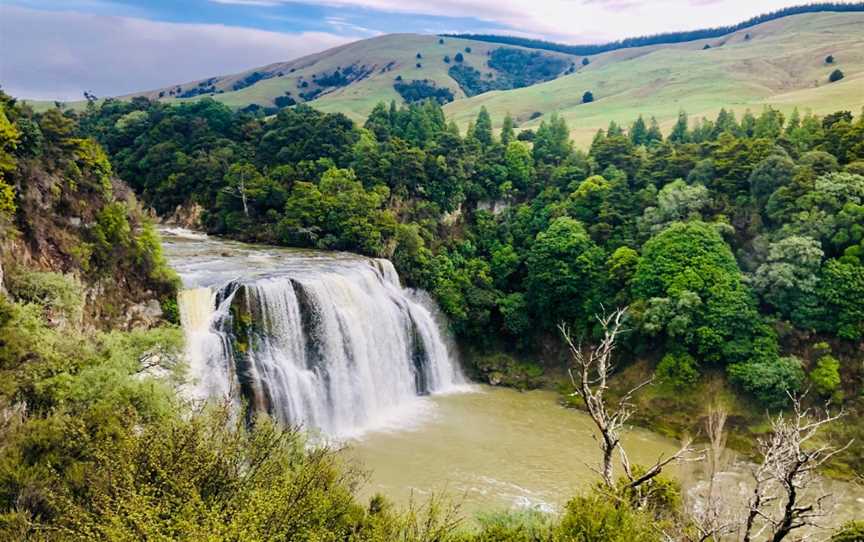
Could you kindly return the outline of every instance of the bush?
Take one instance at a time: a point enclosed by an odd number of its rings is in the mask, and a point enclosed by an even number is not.
[[[769,408],[780,408],[788,404],[790,393],[794,394],[800,390],[804,376],[800,361],[793,357],[778,358],[774,361],[753,361],[731,365],[728,370],[731,379]]]
[[[83,286],[79,280],[73,276],[54,272],[43,272],[14,270],[7,278],[8,289],[13,298],[24,303],[33,303],[42,307],[48,320],[54,322],[61,321],[73,324],[79,324],[83,316],[84,300],[84,291]]]
[[[535,510],[528,509],[524,510],[487,513],[479,515],[477,519],[481,529],[470,541],[474,542],[534,542],[550,540],[552,527],[551,517],[547,514]]]
[[[609,497],[591,495],[576,498],[567,503],[560,525],[555,529],[556,539],[578,541],[629,542],[658,542],[663,539],[661,532],[657,527],[657,523],[651,515],[635,510],[625,502],[621,502]]]
[[[832,64],[834,63],[834,59],[833,55],[828,55],[825,59],[825,63],[828,64]]]
[[[583,95],[582,99],[582,103],[590,103],[594,101],[594,97],[592,92],[590,91],[586,91]]]
[[[461,52],[456,54],[454,58],[455,62],[460,63],[461,63],[464,61],[464,57]]]
[[[657,366],[656,373],[658,379],[662,385],[676,391],[684,391],[693,386],[699,378],[698,366],[694,358],[689,354],[685,352],[679,353],[670,353],[665,355]]]
[[[840,530],[833,534],[831,538],[831,542],[864,542],[864,520],[859,520],[857,521],[850,521],[843,525]]]
[[[588,57],[584,57],[581,62],[582,66],[586,66],[590,64],[590,61]]]
[[[833,83],[841,80],[845,77],[844,73],[840,70],[836,69],[830,74],[829,78],[829,82]]]
[[[815,368],[809,373],[809,378],[813,384],[815,391],[823,396],[830,396],[839,388],[841,379],[839,372],[840,364],[838,360],[830,355],[826,355],[819,358]]]

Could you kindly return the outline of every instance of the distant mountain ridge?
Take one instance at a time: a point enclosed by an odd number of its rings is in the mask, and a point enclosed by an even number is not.
[[[734,25],[634,37],[601,44],[572,45],[507,35],[461,33],[457,34],[443,34],[443,36],[519,46],[537,49],[554,51],[583,56],[597,54],[621,49],[654,45],[672,44],[719,37],[756,26],[763,23],[798,14],[829,12],[864,12],[864,2],[849,3],[833,2],[827,2],[792,6],[757,16]]]

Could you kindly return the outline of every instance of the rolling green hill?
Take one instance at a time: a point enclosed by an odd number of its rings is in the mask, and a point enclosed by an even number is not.
[[[667,130],[683,109],[693,118],[715,115],[722,106],[740,113],[770,105],[788,112],[796,107],[822,114],[841,109],[857,110],[864,106],[864,13],[823,12],[788,16],[711,39],[619,49],[590,56],[590,64],[584,65],[580,56],[476,40],[413,34],[392,34],[355,42],[299,59],[131,95],[176,102],[209,96],[236,109],[254,104],[270,111],[302,101],[326,112],[342,112],[361,122],[378,102],[403,101],[393,85],[421,80],[425,86],[451,93],[454,100],[445,107],[446,114],[464,128],[484,105],[498,124],[510,112],[521,129],[533,128],[554,111],[566,118],[578,145],[588,144],[598,129],[606,127],[610,120],[629,124],[637,115],[654,116]],[[524,88],[477,93],[490,87],[506,87],[516,72],[529,71],[535,60],[506,70],[491,60],[503,50],[522,52],[554,66],[544,77],[519,82]],[[472,91],[451,76],[454,65],[474,71],[482,89]],[[829,84],[828,76],[835,68],[844,71],[845,79]],[[595,102],[582,104],[584,91],[592,91]],[[830,65],[824,61],[829,54],[836,60]],[[460,63],[455,60],[458,52],[465,59]]]
[[[254,104],[272,108],[277,97],[286,96],[298,102],[311,102],[316,108],[326,111],[340,111],[357,120],[364,118],[377,102],[402,99],[394,88],[394,83],[424,80],[437,87],[449,89],[457,100],[467,95],[447,72],[454,66],[460,64],[477,69],[487,81],[500,80],[504,73],[489,67],[490,54],[503,46],[477,41],[448,38],[426,35],[406,34],[391,34],[352,43],[288,62],[273,64],[233,75],[212,78],[136,94],[171,101],[194,99],[199,96],[209,96],[230,106],[238,108]],[[560,59],[561,74],[572,66],[581,66],[581,57],[552,52],[539,52],[508,46],[550,59]],[[465,60],[458,64],[455,56],[460,53]]]
[[[598,129],[606,127],[611,120],[629,124],[637,115],[654,116],[667,129],[684,109],[691,117],[712,116],[722,107],[732,108],[740,113],[748,108],[757,110],[768,104],[789,112],[794,107],[825,113],[840,109],[859,110],[864,104],[864,13],[820,13],[786,17],[719,38],[676,44],[617,50],[592,57],[592,63],[575,74],[526,88],[504,92],[492,92],[449,104],[444,111],[463,127],[485,106],[498,123],[509,112],[523,129],[535,127],[550,113],[557,112],[567,120],[577,144],[587,144]],[[828,83],[829,74],[839,67],[846,77],[837,83]],[[596,101],[582,105],[582,94],[590,89]],[[824,62],[829,54],[835,59],[831,66]],[[530,121],[536,111],[544,115]]]

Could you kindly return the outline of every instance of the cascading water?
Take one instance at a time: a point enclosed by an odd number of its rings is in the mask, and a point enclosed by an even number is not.
[[[390,261],[353,256],[278,250],[253,254],[243,246],[207,240],[220,245],[220,260],[204,257],[173,260],[188,288],[178,296],[196,396],[244,398],[253,411],[267,412],[283,423],[315,428],[330,436],[347,436],[375,426],[412,404],[418,396],[456,389],[464,380],[424,298],[402,289],[396,272]]]

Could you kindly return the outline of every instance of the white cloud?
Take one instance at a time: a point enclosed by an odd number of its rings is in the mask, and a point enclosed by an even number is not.
[[[794,0],[634,0],[364,0],[264,0],[269,3],[309,3],[339,8],[357,8],[406,14],[472,18],[507,26],[522,33],[541,34],[550,38],[573,42],[583,40],[607,40],[633,36],[733,24],[756,15],[800,3]],[[215,2],[250,3],[260,0],[210,0]]]
[[[312,32],[289,34],[218,25],[166,23],[134,18],[91,15],[72,12],[50,12],[0,6],[0,83],[5,91],[15,96],[33,99],[81,99],[84,89],[99,96],[118,95],[175,84],[216,75],[232,73],[274,62],[292,59],[347,42],[352,39],[330,33]]]

